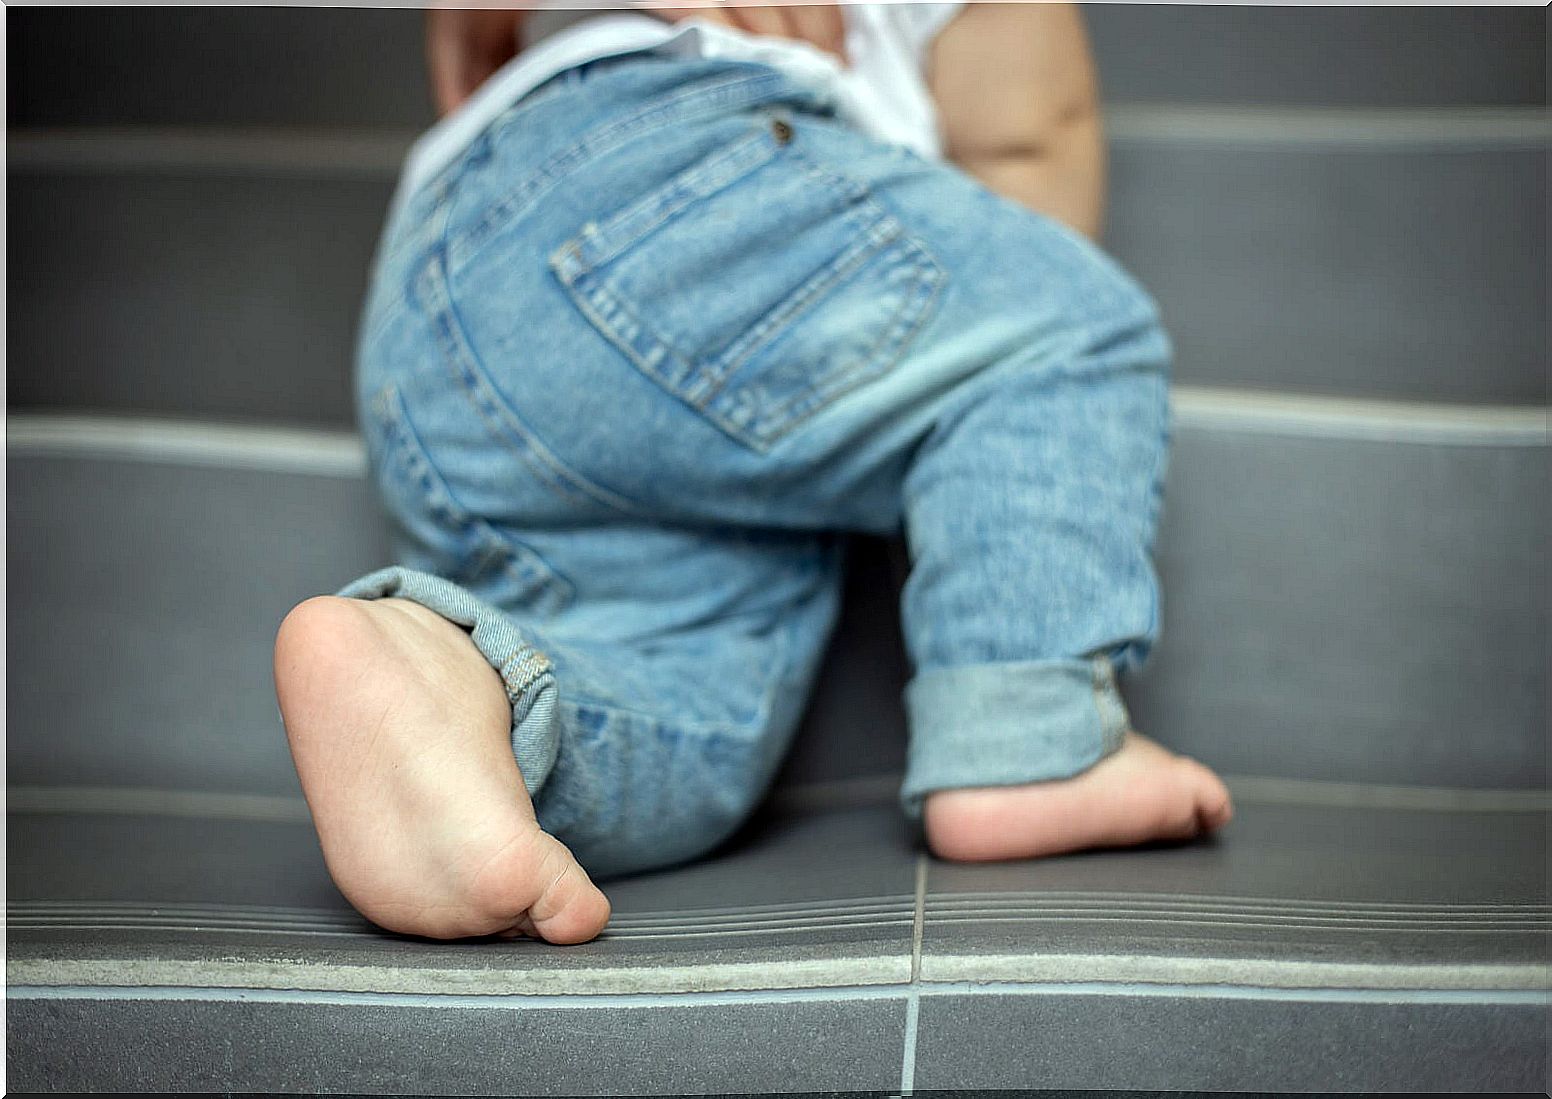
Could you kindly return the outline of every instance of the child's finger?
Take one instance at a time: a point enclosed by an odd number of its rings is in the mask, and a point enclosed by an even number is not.
[[[829,4],[800,4],[786,7],[782,10],[792,29],[791,36],[810,43],[846,61],[845,40],[845,22],[840,6]]]
[[[790,32],[783,14],[785,8],[769,5],[753,5],[751,6],[732,6],[724,9],[741,28],[753,34],[787,38],[795,36]]]
[[[476,10],[433,8],[426,11],[426,50],[433,95],[439,115],[449,113],[467,99],[483,82],[516,54],[518,29],[524,16],[522,11],[496,9]]]

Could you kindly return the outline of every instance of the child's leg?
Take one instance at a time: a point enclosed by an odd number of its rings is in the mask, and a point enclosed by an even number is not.
[[[1158,598],[1150,554],[1164,454],[1165,402],[1161,336],[1144,314],[1095,309],[1079,319],[1071,344],[1029,348],[969,383],[945,406],[905,480],[905,503],[913,566],[904,597],[904,626],[918,668],[907,697],[913,737],[905,798],[924,801],[925,831],[934,850],[945,857],[976,859],[1030,857],[1077,849],[1190,837],[1226,822],[1229,798],[1220,781],[1196,762],[1176,758],[1130,730],[1114,681],[1115,668],[1135,663],[1157,634]]]
[[[597,565],[555,609],[559,574],[525,575],[523,612],[508,616],[472,592],[507,590],[512,569],[533,563],[501,551],[464,585],[401,567],[371,575],[347,589],[354,598],[321,597],[291,613],[276,644],[277,683],[288,736],[331,873],[346,896],[368,917],[391,930],[440,937],[520,932],[566,943],[592,938],[607,920],[609,906],[587,875],[649,869],[700,855],[732,832],[762,795],[796,724],[834,611],[834,555],[823,545],[740,545],[664,533],[615,531],[631,546],[584,538],[570,564]],[[613,614],[622,621],[585,641],[562,638],[564,622]],[[452,552],[460,531],[450,526],[441,549]],[[638,574],[606,571],[606,555]],[[555,634],[531,627],[535,620],[552,624]]]
[[[770,379],[845,366],[849,385],[775,444],[771,453],[812,465],[798,500],[834,523],[882,529],[903,520],[914,562],[903,605],[905,634],[917,672],[907,695],[912,739],[904,800],[909,812],[925,809],[926,836],[937,853],[956,858],[1010,858],[1192,835],[1228,820],[1228,793],[1216,776],[1131,732],[1113,673],[1139,662],[1158,632],[1158,594],[1151,557],[1165,460],[1168,348],[1153,302],[1109,258],[1066,228],[994,195],[961,173],[868,140],[824,116],[794,111],[776,172],[807,173],[809,190],[849,186],[856,205],[826,230],[842,239],[883,243],[834,298],[815,307],[756,362]],[[735,210],[735,186],[683,214],[690,231],[715,226],[718,207]],[[674,270],[673,251],[648,239],[620,263],[650,258],[656,269]],[[684,344],[705,338],[687,318],[678,334]],[[741,239],[732,228],[720,246],[736,256]],[[757,399],[767,383],[756,374],[745,384]]]
[[[1023,858],[1085,848],[1190,837],[1226,823],[1231,811],[1226,788],[1205,766],[1173,755],[1131,730],[1114,673],[1140,663],[1159,632],[1159,599],[1152,552],[1166,460],[1168,343],[1151,300],[1109,259],[1065,228],[1013,206],[951,171],[925,171],[884,191],[947,273],[938,315],[898,370],[901,385],[973,366],[945,392],[929,399],[930,424],[902,481],[902,506],[913,563],[903,600],[904,631],[917,672],[907,695],[912,740],[904,799],[908,811],[922,810],[928,842],[940,856],[969,859]]]
[[[569,73],[471,151],[461,168],[410,201],[386,239],[364,325],[359,380],[361,418],[376,478],[399,532],[401,567],[365,577],[339,598],[312,599],[291,614],[276,645],[277,686],[294,755],[334,880],[365,915],[395,930],[438,936],[521,932],[572,942],[598,934],[609,908],[587,876],[651,869],[701,855],[736,829],[765,789],[796,726],[836,607],[838,564],[835,540],[765,509],[766,494],[707,491],[675,459],[702,473],[753,457],[707,425],[695,436],[696,413],[648,380],[578,312],[546,258],[558,245],[733,138],[747,151],[751,136],[777,149],[767,124],[739,112],[788,93],[774,72],[760,66],[647,62],[598,85]],[[704,312],[717,290],[678,286],[681,301]],[[603,487],[596,468],[617,461],[634,477]]]
[[[288,617],[277,643],[276,678],[288,736],[332,876],[358,910],[390,929],[440,937],[525,931],[560,943],[592,938],[606,922],[609,907],[587,877],[661,867],[702,854],[732,833],[763,793],[796,726],[837,605],[838,560],[833,541],[815,534],[653,524],[556,489],[493,434],[433,346],[436,317],[406,308],[367,343],[363,373],[372,394],[361,411],[375,478],[397,529],[400,566],[371,574],[334,596],[307,601]]]

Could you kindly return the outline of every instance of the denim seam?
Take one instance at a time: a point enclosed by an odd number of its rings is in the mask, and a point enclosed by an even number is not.
[[[1109,659],[1101,655],[1095,655],[1091,660],[1093,694],[1101,740],[1100,760],[1115,752],[1123,743],[1128,723],[1124,709],[1115,696],[1114,671]]]
[[[473,518],[453,496],[440,477],[435,477],[424,454],[424,445],[409,437],[412,430],[402,410],[402,398],[396,385],[390,383],[381,390],[373,403],[372,410],[385,443],[420,483],[427,506],[444,524],[456,527],[466,527]]]
[[[762,453],[815,414],[864,383],[887,374],[931,313],[943,281],[942,269],[919,241],[905,233],[904,225],[870,199],[861,184],[820,170],[795,152],[803,171],[867,208],[867,216],[851,209],[842,213],[863,235],[792,291],[714,362],[698,366],[683,350],[644,321],[627,300],[616,295],[596,273],[596,265],[608,262],[644,237],[668,215],[619,244],[608,245],[596,255],[585,255],[575,239],[552,254],[551,267],[571,298],[602,335],[643,372],[738,441]],[[729,414],[735,400],[716,401],[737,369],[839,283],[892,245],[915,260],[909,266],[912,289],[871,347],[848,366],[828,372],[816,386],[771,409],[739,419]],[[659,368],[665,356],[676,365],[672,376]],[[596,233],[607,241],[610,235],[606,230]],[[652,353],[636,346],[650,343]],[[665,205],[673,213],[684,207]],[[660,201],[659,191],[650,200]]]
[[[883,244],[864,237],[798,287],[724,353],[738,356],[730,361],[718,361],[698,366],[683,350],[644,321],[633,307],[587,268],[561,275],[575,302],[597,329],[646,375],[736,439],[761,450],[746,423],[741,424],[712,405],[734,372],[802,311],[822,298],[822,292],[862,265],[881,248]],[[660,354],[645,353],[630,340],[643,334]],[[665,356],[672,359],[678,369],[673,378],[657,368]],[[777,410],[778,414],[803,400],[799,395]],[[629,318],[630,331],[619,324],[619,317]]]
[[[762,450],[768,448],[834,403],[863,384],[885,376],[892,371],[916,334],[930,317],[944,281],[942,270],[918,241],[902,232],[896,244],[917,252],[923,261],[912,265],[914,296],[897,313],[893,321],[866,355],[858,360],[859,365],[848,372],[843,383],[825,387],[793,399],[770,414],[778,422],[761,432]],[[841,376],[833,376],[826,381],[842,381]]]
[[[746,724],[722,721],[704,722],[682,719],[669,719],[616,703],[572,696],[564,692],[558,704],[574,708],[579,707],[627,716],[657,724],[672,724],[676,730],[691,733],[704,739],[742,737],[750,729],[765,729],[770,720],[782,675],[778,673],[770,676],[762,689],[759,702]],[[789,622],[777,633],[781,640],[769,663],[783,670],[790,670],[792,654],[798,649],[795,639],[798,625]]]
[[[566,697],[564,693],[557,705],[572,709],[585,709],[602,711],[612,715],[620,715],[659,725],[671,725],[674,730],[707,739],[738,732],[741,726],[723,722],[700,722],[668,719],[661,716],[611,702],[602,702],[586,698]]]
[[[455,377],[498,440],[507,445],[542,482],[573,502],[603,507],[638,519],[643,514],[634,504],[573,472],[542,444],[491,382],[468,340],[446,282],[446,271],[440,256],[431,255],[419,279],[436,300],[423,303],[432,316],[438,344]]]
[[[527,690],[544,675],[553,673],[553,667],[547,655],[529,645],[521,645],[502,663],[500,673],[511,703],[516,705]]]
[[[561,278],[568,295],[598,332],[652,380],[696,409],[702,411],[689,394],[696,368],[691,358],[684,350],[649,326],[629,303],[616,295],[590,270],[583,269]],[[656,354],[639,350],[633,342],[646,332]],[[657,369],[666,357],[673,362],[676,372],[671,378]]]
[[[561,183],[566,173],[653,130],[725,109],[730,105],[758,102],[763,90],[782,86],[787,79],[775,70],[757,75],[739,77],[708,86],[693,86],[648,105],[634,113],[586,134],[570,147],[548,159],[506,197],[493,205],[475,225],[445,242],[450,269],[458,269],[468,262],[485,242],[546,191]],[[682,110],[687,103],[698,109]]]
[[[601,267],[636,245],[681,211],[726,189],[774,159],[777,149],[767,131],[761,127],[728,147],[701,161],[623,209],[607,217],[603,223],[588,222],[577,237],[561,247],[589,269]]]
[[[702,399],[708,404],[721,393],[730,377],[751,357],[809,308],[822,300],[825,293],[861,267],[904,230],[896,223],[882,221],[861,229],[859,236],[838,255],[817,270],[746,333],[731,345],[720,361],[714,364],[708,382],[710,389]]]
[[[575,598],[575,586],[535,550],[515,539],[504,537],[488,522],[477,517],[460,502],[432,461],[409,420],[397,385],[390,383],[380,391],[371,410],[386,444],[418,480],[429,509],[445,526],[466,530],[474,535],[485,553],[478,564],[499,559],[504,573],[527,587],[541,586],[550,596],[547,613],[553,614],[569,605]]]

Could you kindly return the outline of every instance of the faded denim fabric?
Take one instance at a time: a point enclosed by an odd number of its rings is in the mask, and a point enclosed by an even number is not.
[[[1158,593],[1151,557],[1165,462],[1168,345],[1153,303],[1116,264],[1078,234],[995,195],[955,169],[866,137],[836,120],[832,104],[760,63],[666,57],[647,51],[585,63],[536,88],[404,204],[387,228],[364,318],[358,376],[360,413],[375,479],[398,530],[398,565],[356,581],[342,595],[410,597],[463,625],[504,680],[513,703],[513,748],[542,822],[597,876],[662,866],[702,854],[733,832],[768,788],[803,709],[837,611],[843,532],[905,533],[913,560],[902,615],[915,675],[907,694],[911,741],[902,804],[913,815],[930,791],[1077,775],[1118,747],[1127,722],[1112,673],[1139,663],[1158,632]]]

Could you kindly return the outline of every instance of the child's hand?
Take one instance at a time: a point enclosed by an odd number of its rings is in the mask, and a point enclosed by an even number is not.
[[[643,2],[641,7],[674,23],[689,18],[701,18],[750,33],[804,41],[832,54],[846,63],[844,18],[838,5],[823,3],[814,4],[733,6],[718,3],[700,7],[675,7]]]
[[[426,47],[432,94],[439,115],[448,114],[468,99],[479,86],[517,53],[519,28],[528,13],[522,10],[429,8],[426,13]]]

